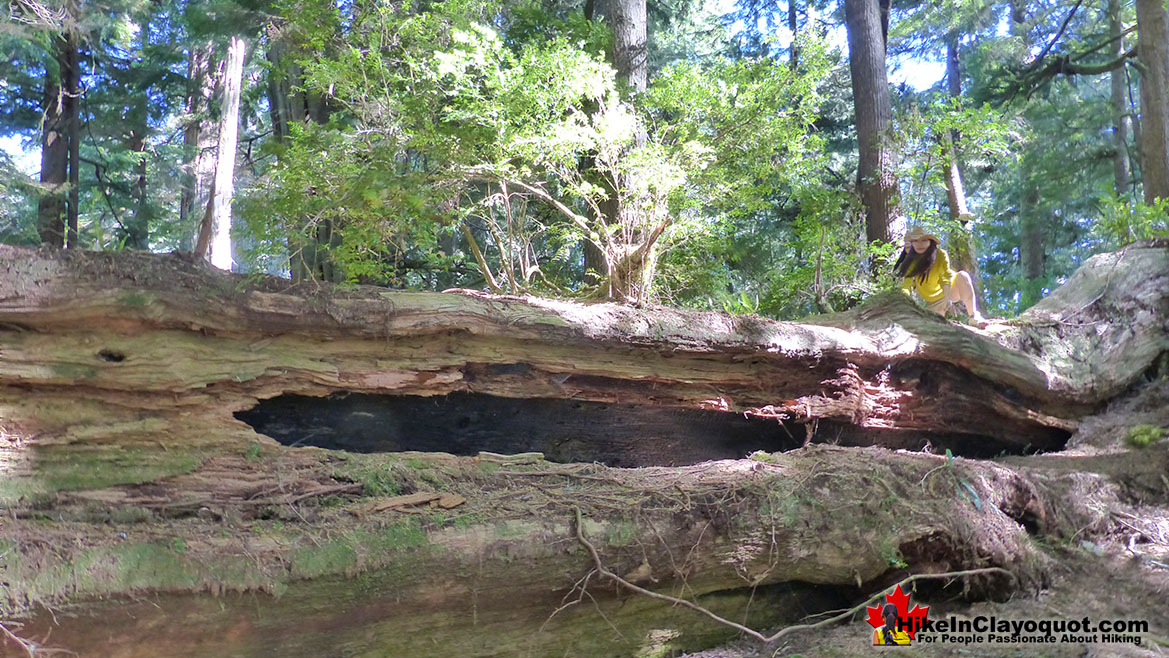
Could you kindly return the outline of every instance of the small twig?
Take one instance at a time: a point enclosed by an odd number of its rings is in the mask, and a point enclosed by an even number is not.
[[[765,644],[772,643],[789,634],[799,630],[809,630],[828,625],[852,616],[863,608],[869,606],[885,595],[884,589],[860,604],[842,613],[815,623],[790,626],[781,629],[771,636],[766,636],[759,632],[743,625],[726,619],[701,606],[686,600],[650,591],[626,580],[605,568],[595,546],[584,536],[582,514],[579,508],[574,508],[576,516],[576,535],[578,540],[589,552],[597,572],[631,591],[678,606],[687,608],[704,615],[719,623],[734,629]],[[998,572],[1010,574],[1007,570],[997,567],[989,567],[977,569],[957,571],[935,574],[914,574],[897,583],[899,587],[918,580],[933,579],[954,578]]]
[[[1046,46],[1035,59],[1035,67],[1037,68],[1044,58],[1064,33],[1070,21],[1080,7],[1083,0],[1078,0],[1075,4],[1069,11],[1058,30]]]
[[[562,611],[568,608],[578,604],[582,601],[587,591],[587,585],[589,580],[594,575],[595,571],[591,571],[575,583],[573,587],[565,596],[562,600],[562,604],[558,608],[552,612],[539,628],[537,633],[542,633],[549,622],[558,614]],[[565,602],[577,589],[580,593],[575,600]]]
[[[0,623],[0,629],[6,637],[10,639],[24,650],[30,658],[36,658],[36,646],[33,642],[23,639],[15,634],[2,623]]]

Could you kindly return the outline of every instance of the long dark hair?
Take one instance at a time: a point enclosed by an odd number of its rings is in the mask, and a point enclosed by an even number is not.
[[[918,253],[910,245],[906,245],[902,253],[894,265],[894,273],[898,276],[904,278],[917,277],[920,281],[924,282],[926,276],[936,261],[938,245],[932,239],[926,252]]]

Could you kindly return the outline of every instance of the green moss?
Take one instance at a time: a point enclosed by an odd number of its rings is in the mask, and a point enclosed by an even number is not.
[[[118,297],[118,303],[127,308],[134,309],[140,309],[146,307],[154,301],[154,296],[148,293],[137,291],[127,291]]]
[[[502,539],[524,537],[530,532],[530,525],[524,521],[512,520],[505,520],[496,523],[493,528],[493,533],[495,537]]]
[[[110,521],[116,524],[127,524],[144,523],[153,520],[153,514],[151,510],[145,507],[137,506],[124,506],[115,508],[110,511]]]
[[[671,648],[672,641],[681,636],[683,632],[673,629],[653,629],[647,632],[641,645],[634,654],[634,658],[668,658],[676,653]]]
[[[306,545],[293,552],[288,572],[266,574],[251,557],[239,555],[217,555],[211,558],[195,553],[187,541],[179,537],[143,543],[131,543],[87,549],[74,556],[71,561],[53,561],[45,556],[28,561],[15,540],[0,541],[0,570],[5,576],[0,582],[0,616],[37,603],[51,603],[66,598],[90,597],[141,591],[198,591],[210,588],[234,591],[259,590],[278,592],[286,588],[288,578],[299,579],[348,574],[387,565],[401,557],[400,550],[427,546],[429,541],[418,519],[412,518],[376,531],[355,531],[319,545]]]
[[[35,450],[35,472],[0,479],[0,507],[12,506],[21,498],[27,499],[60,491],[72,491],[107,488],[112,486],[156,481],[162,478],[191,472],[199,468],[205,459],[204,455],[191,452],[137,449],[123,450],[108,446],[70,446],[51,449]]]
[[[632,544],[637,539],[638,533],[638,526],[630,522],[618,522],[611,525],[607,528],[605,537],[606,543],[614,547],[620,547]]]
[[[343,572],[357,565],[358,555],[351,542],[340,538],[319,547],[305,547],[296,551],[292,557],[290,570],[293,577],[298,578],[311,578],[325,574]]]
[[[413,518],[394,524],[375,532],[356,530],[319,546],[314,545],[301,547],[293,555],[291,562],[291,573],[294,578],[309,578],[332,574],[351,573],[359,569],[376,567],[386,562],[386,557],[399,550],[427,545],[428,540],[419,520]]]
[[[70,363],[54,363],[49,366],[53,376],[65,379],[77,380],[82,379],[91,379],[97,376],[97,369],[92,366],[88,366]]]
[[[350,455],[348,460],[334,468],[333,478],[344,479],[363,484],[363,494],[367,496],[390,496],[399,495],[403,490],[403,479],[400,474],[395,472],[395,467],[401,468],[400,463],[396,458],[388,458],[384,456],[364,455]]]
[[[44,556],[30,565],[18,548],[16,542],[7,542],[0,551],[0,570],[7,576],[0,584],[0,613],[8,613],[38,602],[49,603],[65,597],[99,596],[145,590],[172,591],[199,590],[213,582],[235,590],[270,589],[274,583],[259,570],[253,560],[240,556],[225,556],[212,561],[197,559],[185,553],[185,545],[180,546],[172,541],[117,545],[84,550],[71,561],[45,564]]]
[[[776,454],[760,450],[757,450],[749,455],[748,458],[754,461],[772,464],[778,464],[779,460]]]
[[[457,529],[465,529],[484,521],[484,515],[478,511],[473,513],[464,514],[451,520],[451,526]]]
[[[1132,428],[1128,431],[1124,438],[1125,445],[1135,449],[1143,449],[1148,447],[1164,438],[1166,432],[1165,428],[1149,425],[1140,425]]]
[[[38,465],[38,473],[48,489],[55,491],[71,490],[100,489],[121,484],[135,484],[155,481],[161,478],[194,471],[203,463],[203,456],[182,452],[131,450],[121,451],[103,450],[91,455],[77,454],[59,461],[49,461]]]
[[[418,519],[411,518],[399,523],[388,526],[375,533],[360,533],[362,545],[371,551],[377,553],[383,553],[395,550],[418,547],[428,544],[428,538]]]

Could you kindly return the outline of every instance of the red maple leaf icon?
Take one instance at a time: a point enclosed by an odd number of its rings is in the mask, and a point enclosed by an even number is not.
[[[928,606],[924,607],[915,604],[912,610],[908,608],[910,596],[902,591],[899,584],[893,592],[885,596],[886,603],[866,608],[868,612],[868,623],[874,628],[884,627],[883,609],[886,604],[891,603],[897,607],[899,627],[907,633],[911,640],[915,639],[916,633],[927,620]]]

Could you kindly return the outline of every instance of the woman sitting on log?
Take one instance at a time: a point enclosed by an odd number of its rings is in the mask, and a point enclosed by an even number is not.
[[[929,309],[943,316],[953,310],[953,303],[959,300],[963,303],[975,326],[982,328],[989,324],[977,308],[973,283],[969,273],[951,269],[947,252],[939,247],[940,239],[918,227],[913,227],[906,236],[904,250],[894,266],[895,273],[904,279],[902,287],[906,294],[916,291]]]

